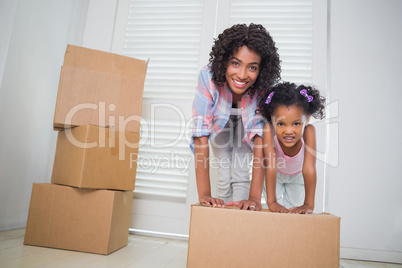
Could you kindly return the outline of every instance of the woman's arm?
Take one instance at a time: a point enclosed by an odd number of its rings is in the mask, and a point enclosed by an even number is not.
[[[257,134],[254,139],[253,146],[253,156],[252,177],[249,198],[248,200],[234,201],[228,202],[227,205],[232,206],[236,206],[243,210],[254,210],[258,211],[261,210],[261,198],[263,186],[264,179],[263,150],[263,139]]]
[[[264,178],[264,173],[263,144],[263,140],[261,136],[256,135],[254,139],[253,148],[253,156],[252,177],[250,189],[249,200],[244,202],[240,209],[246,209],[254,210],[258,211],[261,210],[261,198],[263,186]]]
[[[211,192],[209,170],[209,148],[208,139],[207,135],[202,137],[194,137],[194,151],[195,161],[196,181],[198,194],[199,198],[199,202],[205,204],[210,204],[214,206],[220,206],[218,207],[225,205],[223,200],[211,197]]]
[[[305,152],[303,165],[302,172],[304,180],[305,188],[305,198],[303,206],[291,208],[290,211],[294,213],[305,214],[313,213],[315,201],[316,179],[316,144],[315,127],[312,125],[307,125],[304,131],[303,137],[305,142]]]
[[[257,211],[261,210],[261,197],[263,188],[264,180],[264,168],[263,145],[263,138],[257,135],[256,135],[254,139],[253,150],[253,158],[252,177],[250,189],[249,200],[253,202],[249,206],[254,206]]]
[[[211,191],[209,169],[209,150],[208,137],[210,134],[212,126],[213,108],[215,101],[212,93],[216,87],[212,80],[212,74],[207,66],[204,66],[199,75],[197,89],[193,104],[193,110],[192,108],[194,123],[193,135],[194,143],[194,148],[195,166],[197,189],[200,202],[204,204],[211,204],[215,206],[223,206],[224,204],[223,200],[211,197]]]

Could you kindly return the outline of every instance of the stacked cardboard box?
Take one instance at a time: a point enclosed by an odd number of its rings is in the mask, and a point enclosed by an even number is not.
[[[191,268],[198,267],[281,267],[285,268],[292,267],[304,267],[308,268],[315,267],[339,267],[340,253],[340,218],[327,213],[303,215],[295,214],[272,213],[267,210],[258,211],[246,211],[233,208],[216,208],[199,205],[193,205],[191,211],[187,267]]]
[[[61,72],[54,119],[54,129],[59,130],[52,176],[50,184],[33,184],[24,244],[58,248],[103,254],[108,254],[127,245],[133,192],[135,186],[136,166],[138,153],[140,120],[144,82],[148,62],[115,54],[69,45],[67,48]]]

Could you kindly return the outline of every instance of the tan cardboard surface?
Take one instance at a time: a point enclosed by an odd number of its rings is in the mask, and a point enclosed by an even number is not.
[[[35,184],[33,186],[25,236],[24,244],[72,250],[79,251],[102,254],[108,254],[126,245],[128,241],[128,233],[133,193],[132,191],[90,190],[52,184]]]
[[[55,158],[53,169],[51,182],[54,183],[85,188],[127,190],[134,190],[135,186],[135,182],[138,152],[139,134],[137,133],[115,131],[107,128],[90,125],[86,125],[60,131],[58,135]]]
[[[124,131],[139,132],[143,91],[146,72],[148,62],[120,55],[76,46],[68,45],[65,55],[64,62],[61,72],[54,119],[54,129],[60,129],[73,126],[77,126],[90,124],[102,126],[111,126]]]
[[[315,267],[339,267],[340,247],[340,218],[332,215],[317,214],[307,215],[283,214],[264,211],[258,212],[224,208],[216,208],[192,205],[187,267],[274,267],[304,267],[308,268]]]

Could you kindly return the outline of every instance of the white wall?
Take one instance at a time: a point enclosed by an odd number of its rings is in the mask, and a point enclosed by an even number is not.
[[[53,161],[56,138],[52,125],[60,71],[67,43],[74,43],[76,38],[79,14],[83,1],[65,1],[43,0],[38,1],[24,0],[16,1],[2,1],[0,5],[1,30],[0,57],[1,86],[0,93],[0,120],[2,127],[0,131],[0,230],[25,226],[33,182],[49,182]]]
[[[17,4],[17,1],[13,0],[4,0],[0,2],[0,25],[3,27],[0,27],[0,37],[1,35],[0,42],[0,86],[1,83],[5,67],[11,35],[15,12]],[[1,86],[0,89],[1,91]]]
[[[338,122],[339,132],[331,136],[332,141],[339,140],[339,166],[329,169],[328,186],[328,211],[341,217],[341,256],[345,257],[392,261],[402,263],[402,181],[401,170],[402,128],[400,103],[402,99],[402,52],[402,17],[399,13],[402,9],[402,1],[396,0],[333,0],[330,6],[330,93],[332,101],[339,100],[339,117],[334,119]]]
[[[112,46],[114,28],[117,4],[117,0],[93,0],[88,2],[89,4],[86,19],[85,29],[84,29],[82,46],[89,48],[98,50],[111,52]]]

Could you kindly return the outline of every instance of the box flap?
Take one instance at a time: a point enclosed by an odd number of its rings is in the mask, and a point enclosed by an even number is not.
[[[65,54],[63,66],[68,67],[91,70],[98,72],[106,73],[141,80],[145,79],[146,72],[149,59],[145,61],[121,55],[72,45],[68,45]]]
[[[220,209],[227,209],[240,210],[237,206],[233,206],[217,207],[213,207],[215,206],[199,203],[195,203],[197,204],[193,204],[190,206],[196,206],[213,208]],[[275,213],[278,214],[292,215],[315,216],[330,216],[335,217],[340,219],[340,217],[339,217],[327,212],[322,212],[320,213],[314,213],[306,215],[302,214],[297,214]],[[250,211],[246,210],[246,211],[251,212],[266,212],[273,213],[268,209],[262,209],[259,211]]]

